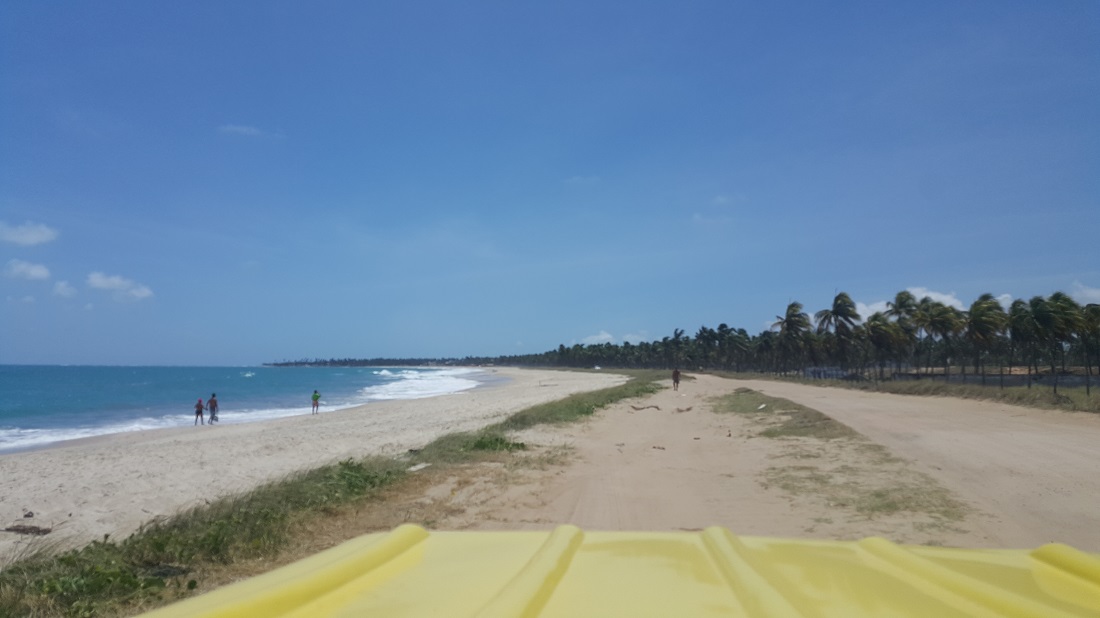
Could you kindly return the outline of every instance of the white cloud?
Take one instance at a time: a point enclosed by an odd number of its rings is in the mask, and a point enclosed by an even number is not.
[[[11,226],[4,222],[0,221],[0,240],[23,246],[30,246],[49,242],[57,238],[59,232],[43,224],[28,222],[18,226]]]
[[[614,337],[609,333],[603,330],[601,330],[598,334],[589,336],[582,339],[581,342],[586,345],[593,345],[607,343],[614,343]]]
[[[44,280],[50,277],[49,269],[44,265],[32,263],[17,259],[12,259],[6,265],[4,271],[5,276],[13,278],[19,278],[31,280]]]
[[[1093,303],[1100,304],[1100,288],[1094,288],[1086,286],[1078,281],[1075,281],[1070,295],[1073,299],[1082,304],[1088,304]]]
[[[146,286],[117,275],[106,275],[97,271],[89,274],[87,281],[88,286],[94,289],[114,291],[114,299],[121,301],[130,300],[134,301],[143,299],[153,296],[152,290]]]
[[[66,281],[59,281],[55,283],[53,293],[58,296],[69,298],[74,296],[78,293],[76,289]]]
[[[925,297],[963,311],[969,308],[953,293],[944,293],[935,291],[922,287],[908,287],[907,291],[914,295],[918,302]],[[856,301],[857,310],[864,321],[873,313],[879,311],[885,312],[890,301],[879,301],[868,304]],[[1013,301],[1013,295],[1005,293],[994,297],[1006,311]]]
[[[884,312],[888,309],[887,305],[887,301],[879,301],[869,304],[856,301],[855,304],[862,321],[866,321],[869,316],[877,312]]]
[[[918,301],[927,296],[933,300],[960,310],[965,310],[967,307],[957,297],[954,292],[948,293],[936,292],[923,287],[911,287],[906,289],[915,296]]]

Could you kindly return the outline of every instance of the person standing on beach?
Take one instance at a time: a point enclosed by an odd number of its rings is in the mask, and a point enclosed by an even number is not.
[[[321,396],[317,390],[314,390],[312,397],[312,414],[319,414],[319,400]]]
[[[218,419],[217,413],[218,409],[218,403],[216,397],[216,393],[213,393],[207,402],[206,408],[210,413],[210,417],[211,425],[213,425]]]
[[[678,391],[681,375],[680,370],[677,368],[672,371],[672,378],[674,391]]]
[[[195,405],[195,426],[201,423],[205,426],[204,414],[203,416],[204,406],[203,401],[200,397]]]

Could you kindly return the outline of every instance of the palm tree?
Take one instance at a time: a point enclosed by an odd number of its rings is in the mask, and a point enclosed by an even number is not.
[[[951,338],[961,331],[963,321],[961,313],[958,309],[946,305],[937,301],[932,301],[929,314],[927,329],[931,335],[938,336],[943,346],[944,362],[944,371],[945,381],[949,380],[951,353]],[[929,351],[929,361],[931,365],[931,351]]]
[[[917,330],[918,341],[916,358],[919,357],[920,350],[923,346],[928,348],[928,362],[926,367],[927,373],[931,373],[932,357],[931,345],[926,345],[926,339],[931,336],[930,324],[933,310],[936,304],[929,296],[924,296],[917,304],[917,306],[913,313],[912,321]]]
[[[708,368],[714,368],[716,365],[719,351],[718,346],[719,340],[717,331],[704,325],[699,328],[694,338],[695,346],[697,350],[697,354],[700,364]]]
[[[1007,327],[1012,350],[1009,362],[1010,372],[1013,366],[1012,359],[1016,351],[1020,351],[1027,368],[1027,387],[1031,388],[1031,370],[1034,353],[1034,345],[1036,338],[1036,330],[1033,318],[1030,311],[1030,305],[1022,299],[1017,299],[1011,303],[1007,316]]]
[[[1066,346],[1072,344],[1074,339],[1079,339],[1084,328],[1082,308],[1077,302],[1063,292],[1055,292],[1047,299],[1054,311],[1056,327],[1055,335],[1058,341],[1058,348],[1061,353],[1063,373],[1066,369]]]
[[[684,337],[685,331],[676,327],[672,338],[665,337],[663,340],[666,344],[666,349],[668,368],[673,368],[681,366],[684,361],[684,348],[686,341]]]
[[[1092,368],[1089,356],[1089,348],[1095,345],[1097,349],[1098,367],[1098,371],[1100,371],[1100,304],[1091,303],[1085,306],[1082,311],[1083,341],[1086,369],[1086,395],[1091,397],[1091,370]]]
[[[912,319],[918,308],[918,304],[914,295],[910,292],[906,290],[897,293],[894,300],[887,302],[887,310],[884,312],[886,316],[894,318],[896,320],[904,318],[908,319]]]
[[[892,351],[898,348],[903,339],[903,334],[897,323],[890,321],[884,312],[875,312],[869,316],[863,326],[867,339],[874,350],[875,358],[878,368],[878,374],[880,381],[884,378],[883,374],[884,366]]]
[[[729,369],[732,365],[736,370],[740,370],[738,361],[749,349],[749,337],[744,329],[735,330],[723,323],[718,326],[717,331],[720,364],[723,369]]]
[[[897,293],[893,301],[888,301],[885,315],[892,317],[900,328],[904,336],[902,341],[904,354],[906,361],[913,365],[912,361],[916,354],[916,347],[919,329],[915,320],[919,307],[918,302],[912,293],[906,290]]]
[[[1028,302],[1034,325],[1037,343],[1040,348],[1046,348],[1048,353],[1051,373],[1053,380],[1053,392],[1057,395],[1057,348],[1060,344],[1058,339],[1060,329],[1058,311],[1047,299],[1041,296],[1034,296]]]
[[[790,302],[784,316],[777,316],[777,321],[772,325],[772,329],[779,331],[779,348],[784,360],[784,372],[787,368],[786,361],[789,356],[796,357],[800,360],[805,341],[805,336],[810,330],[810,321],[808,316],[803,310],[803,305],[798,302]]]
[[[757,336],[752,339],[752,346],[755,366],[757,370],[773,371],[778,372],[778,363],[775,358],[778,354],[778,337],[775,332],[768,330],[762,332]]]
[[[966,315],[965,336],[972,345],[975,353],[974,361],[975,373],[980,372],[983,386],[985,383],[985,370],[982,356],[992,350],[1000,335],[1006,326],[1007,316],[1000,304],[991,294],[987,293],[979,297],[971,306]]]
[[[852,330],[860,318],[854,302],[846,292],[840,292],[835,297],[831,308],[818,311],[814,316],[817,323],[817,333],[821,334],[831,331],[835,335],[839,359],[842,367],[846,367],[847,361],[847,352],[852,340]]]

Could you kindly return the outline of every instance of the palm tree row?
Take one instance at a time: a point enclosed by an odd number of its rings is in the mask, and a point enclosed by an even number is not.
[[[985,384],[989,364],[996,366],[1002,387],[1005,368],[1026,367],[1027,384],[1040,375],[1040,366],[1048,369],[1056,393],[1059,373],[1065,373],[1068,363],[1085,368],[1086,389],[1090,394],[1094,363],[1100,373],[1100,304],[1081,305],[1062,292],[1015,301],[1006,310],[992,294],[982,294],[966,311],[927,297],[917,299],[910,291],[901,291],[887,304],[886,310],[861,317],[848,293],[838,293],[830,306],[809,316],[800,302],[791,302],[769,329],[754,335],[721,323],[716,329],[702,326],[693,337],[676,328],[671,336],[653,342],[563,346],[542,354],[483,359],[516,364],[588,367],[665,368],[681,367],[803,375],[809,377],[870,377],[883,380],[889,367],[891,376],[934,376],[950,381],[954,367],[964,378],[969,365]]]

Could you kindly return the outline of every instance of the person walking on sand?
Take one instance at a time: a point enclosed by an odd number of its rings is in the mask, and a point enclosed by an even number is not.
[[[203,416],[204,406],[203,401],[200,397],[195,405],[195,425],[201,424],[205,425],[204,414]]]
[[[672,378],[674,391],[678,391],[681,375],[680,370],[677,368],[672,371]]]
[[[311,398],[312,400],[312,414],[319,414],[319,400],[321,396],[317,390],[314,390]]]
[[[212,425],[219,420],[217,415],[218,407],[218,403],[216,397],[216,393],[212,393],[212,394],[207,403],[206,407],[210,414],[209,420],[211,425]]]

